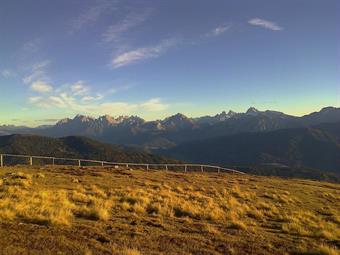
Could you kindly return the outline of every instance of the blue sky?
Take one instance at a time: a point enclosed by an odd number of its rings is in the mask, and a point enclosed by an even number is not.
[[[225,110],[244,111],[252,105],[262,110],[273,109],[296,115],[302,115],[330,105],[339,106],[339,56],[340,29],[339,0],[257,0],[210,0],[138,0],[64,0],[56,1],[34,0],[1,0],[0,8],[0,124],[40,125],[80,113],[95,116],[107,114],[114,116],[123,115],[138,115],[147,119],[156,119],[180,112],[190,116],[213,114]]]

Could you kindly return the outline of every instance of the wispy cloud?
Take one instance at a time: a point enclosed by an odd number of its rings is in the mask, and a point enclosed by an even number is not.
[[[67,105],[64,102],[60,97],[51,96],[47,97],[37,96],[33,96],[28,98],[28,102],[31,104],[42,108],[49,109],[53,107],[60,108],[66,108]]]
[[[119,42],[121,38],[122,34],[137,26],[141,24],[151,15],[152,11],[151,9],[146,9],[148,10],[140,11],[137,13],[131,13],[126,16],[123,20],[109,27],[108,28],[103,35],[103,41],[106,42]]]
[[[44,61],[36,63],[31,66],[31,72],[23,78],[23,82],[30,85],[30,89],[35,92],[42,93],[48,93],[52,91],[53,87],[47,74],[46,75],[46,70],[45,70],[50,63],[49,59]]]
[[[167,109],[170,106],[163,102],[158,98],[153,98],[144,102],[138,103],[116,102],[112,102],[100,104],[94,107],[94,109],[92,105],[91,107],[87,109],[94,114],[106,114],[110,112],[115,113],[115,115],[119,115],[134,114],[146,112],[161,112]]]
[[[53,90],[53,86],[43,81],[41,81],[37,80],[39,81],[35,81],[31,84],[30,88],[32,88],[30,89],[36,92],[43,93],[47,93],[52,91]]]
[[[170,48],[174,47],[179,44],[179,40],[175,39],[167,39],[162,41],[157,45],[148,47],[140,48],[123,53],[116,56],[112,59],[112,66],[113,68],[117,68],[135,63],[148,59],[152,58],[156,58],[160,56],[166,51]]]
[[[217,27],[212,30],[208,35],[209,36],[219,36],[223,34],[228,30],[229,30],[231,26],[229,25],[221,25]]]
[[[40,37],[34,37],[36,38],[31,38],[23,42],[22,43],[14,53],[13,51],[13,58],[17,63],[17,68],[21,68],[23,69],[28,68],[25,66],[33,60],[31,59],[36,59],[37,56],[40,55],[41,51],[43,48],[44,44],[44,40]]]
[[[34,81],[34,80],[43,79],[45,80],[45,72],[42,70],[37,70],[39,71],[34,71],[28,75],[27,75],[23,78],[23,82],[26,84],[28,84]]]
[[[21,50],[25,53],[35,53],[40,49],[42,42],[41,38],[35,38],[26,42],[22,45],[22,49]]]
[[[63,99],[57,96],[50,96],[49,98],[50,104],[55,106],[59,108],[64,108],[68,105],[62,100]]]
[[[78,81],[70,86],[72,93],[77,96],[84,96],[88,93],[90,89],[89,88],[84,81],[80,80],[81,81]]]
[[[82,101],[85,102],[97,101],[102,99],[105,97],[101,94],[98,94],[94,96],[90,96],[88,95],[81,98]]]
[[[45,69],[51,62],[50,60],[46,60],[33,64],[32,69],[33,71]]]
[[[23,82],[26,84],[29,84],[33,82],[38,80],[43,81],[48,81],[49,79],[46,73],[46,70],[45,70],[50,63],[50,61],[49,60],[45,60],[34,64],[30,67],[30,73],[23,78]]]
[[[65,93],[61,93],[61,94],[57,96],[41,97],[43,96],[30,97],[28,100],[30,104],[48,109],[55,108],[63,109],[67,109],[74,112],[79,113],[98,115],[104,115],[110,113],[110,114],[119,115],[134,114],[148,112],[161,112],[167,109],[169,105],[164,103],[160,98],[152,98],[146,101],[138,103],[132,103],[117,101],[95,102],[87,103],[89,102],[84,102],[69,94]]]
[[[31,90],[37,93],[28,97],[28,103],[34,106],[46,109],[46,110],[57,109],[62,109],[69,112],[98,115],[107,114],[123,115],[130,114],[136,114],[148,112],[161,112],[168,108],[168,105],[159,98],[152,98],[148,100],[140,102],[133,102],[113,101],[108,97],[118,90],[126,89],[129,87],[125,86],[112,91],[112,86],[106,91],[100,91],[92,85],[83,80],[79,80],[75,82],[66,84],[59,86],[53,85],[50,81],[47,69],[51,62],[46,60],[36,63],[30,67],[30,73],[22,79],[24,82],[29,85]],[[167,40],[153,48],[149,48],[144,53],[150,57],[150,55],[155,56],[160,54],[169,47],[173,46],[175,42],[171,40]]]
[[[259,18],[254,18],[250,20],[247,22],[251,25],[255,26],[259,26],[273,31],[278,31],[283,30],[283,27],[282,27],[271,21]]]
[[[95,4],[82,11],[73,21],[71,25],[71,28],[70,33],[74,33],[80,30],[86,26],[94,24],[102,15],[108,12],[113,10],[116,3],[116,1],[112,0],[102,0],[98,1],[95,1]]]
[[[53,109],[63,109],[70,112],[97,115],[112,114],[116,115],[137,114],[148,112],[162,112],[168,108],[168,104],[164,103],[160,98],[152,98],[146,101],[133,103],[118,101],[113,101],[104,96],[112,94],[110,90],[102,93],[93,91],[93,86],[81,80],[76,82],[63,85],[56,89],[54,89],[46,83],[36,81],[31,84],[31,89],[42,94],[43,92],[43,95],[32,96],[28,98],[28,103],[34,106],[41,107],[48,110]]]
[[[145,102],[140,105],[141,108],[147,110],[145,111],[154,112],[160,112],[166,110],[168,107],[168,105],[163,103],[161,99],[159,98],[154,98]]]
[[[33,121],[35,122],[56,122],[60,120],[61,119],[53,118],[49,118],[45,119],[39,119]],[[22,121],[20,118],[18,121]]]
[[[164,54],[164,53],[170,49],[178,46],[189,45],[196,45],[202,43],[206,41],[212,37],[216,37],[220,36],[228,31],[231,27],[231,25],[221,25],[216,27],[212,30],[207,33],[199,35],[199,36],[193,39],[186,39],[180,38],[182,39],[174,38],[166,39],[162,41],[156,45],[147,47],[142,47],[135,49],[129,50],[124,52],[120,52],[114,56],[111,62],[111,67],[114,69],[133,64],[149,59],[153,58],[157,58]]]
[[[43,98],[44,97],[37,96],[33,96],[28,98],[29,103],[34,104],[38,106],[43,106],[39,103],[42,102]]]
[[[12,70],[8,69],[3,69],[5,70],[1,70],[1,73],[0,71],[1,76],[7,79],[15,75],[15,74]]]

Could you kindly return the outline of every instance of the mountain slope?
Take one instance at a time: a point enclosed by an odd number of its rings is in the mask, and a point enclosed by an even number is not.
[[[74,136],[61,138],[53,138],[31,135],[12,135],[8,136],[0,136],[0,152],[5,153],[25,155],[50,156],[59,157],[78,158],[87,159],[102,160],[114,162],[158,163],[173,162],[175,161],[161,157],[116,145],[105,144],[85,137],[78,137]]]
[[[253,133],[243,133],[229,136],[225,136],[202,140],[184,143],[176,147],[165,151],[160,152],[180,159],[196,162],[201,162],[225,165],[247,166],[254,165],[259,165],[269,163],[277,163],[295,167],[306,167],[332,171],[340,174],[340,123],[324,124],[308,128],[295,128],[278,130],[269,132]]]

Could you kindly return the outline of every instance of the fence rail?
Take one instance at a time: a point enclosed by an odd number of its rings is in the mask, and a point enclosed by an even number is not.
[[[201,164],[165,164],[133,163],[111,162],[105,161],[84,159],[64,158],[53,157],[41,156],[23,155],[9,154],[0,154],[0,167],[4,167],[5,163],[5,158],[21,158],[28,159],[29,165],[33,166],[35,159],[49,160],[52,166],[58,165],[58,161],[74,162],[80,167],[85,165],[81,163],[93,163],[103,167],[108,166],[122,166],[127,168],[132,167],[137,167],[142,168],[148,170],[156,170],[160,169],[168,171],[172,169],[177,168],[181,169],[185,172],[191,172],[195,171],[206,172],[215,172],[215,171],[219,173],[224,172],[229,172],[239,174],[246,174],[242,172],[232,169],[217,166]],[[67,163],[62,165],[68,165]]]

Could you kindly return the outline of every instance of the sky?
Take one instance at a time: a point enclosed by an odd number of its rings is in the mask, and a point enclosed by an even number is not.
[[[180,112],[188,116],[213,115],[222,111],[233,110],[240,113],[253,106],[261,110],[271,109],[299,116],[315,111],[327,106],[340,106],[340,14],[340,1],[334,0],[174,0],[62,0],[55,1],[34,0],[0,0],[0,124],[9,124],[34,126],[54,123],[59,119],[80,114],[98,116],[107,114],[112,116],[137,115],[148,120],[159,119]]]

